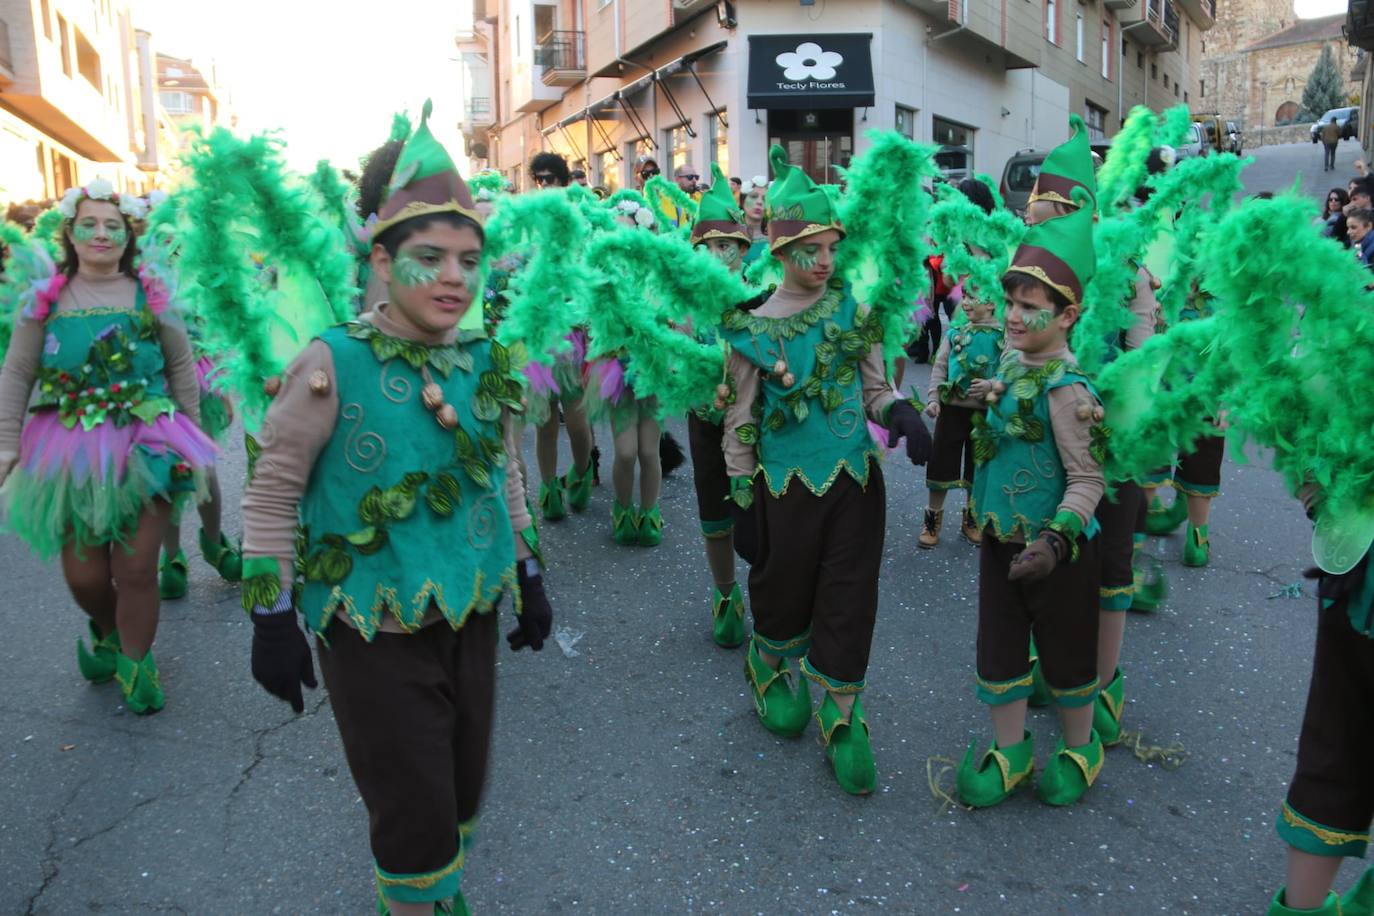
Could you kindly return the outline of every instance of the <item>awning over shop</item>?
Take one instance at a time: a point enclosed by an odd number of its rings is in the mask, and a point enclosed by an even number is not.
[[[870,107],[874,104],[875,88],[871,55],[871,33],[841,33],[833,34],[749,35],[748,106],[755,109],[801,109]]]

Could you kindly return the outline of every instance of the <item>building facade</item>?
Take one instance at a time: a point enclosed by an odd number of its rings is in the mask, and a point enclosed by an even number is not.
[[[458,38],[469,107],[462,124],[474,167],[495,167],[524,187],[524,167],[533,153],[550,148],[585,166],[592,181],[613,189],[633,182],[635,160],[651,154],[666,172],[684,162],[703,172],[715,161],[731,176],[766,175],[768,145],[778,141],[816,180],[835,180],[831,168],[865,149],[868,129],[895,129],[918,141],[940,144],[939,163],[951,175],[973,170],[999,176],[1005,161],[1019,149],[1051,147],[1066,137],[1068,113],[1081,113],[1096,136],[1108,138],[1135,104],[1160,109],[1196,98],[1200,77],[1202,35],[1214,24],[1213,0],[849,0],[807,5],[788,0],[477,0],[473,31]]]
[[[1355,69],[1359,50],[1348,43],[1343,32],[1346,14],[1308,19],[1296,19],[1290,0],[1218,0],[1222,5],[1222,20],[1212,34],[1207,35],[1207,53],[1203,68],[1203,97],[1207,109],[1242,124],[1249,133],[1293,122],[1299,116],[1303,91],[1324,46],[1331,45],[1338,67],[1347,82],[1346,91],[1351,99],[1359,99],[1361,88]]]
[[[158,152],[159,125],[150,36],[134,27],[128,0],[0,0],[0,204],[59,197],[66,189],[100,176],[109,179],[122,191],[142,191],[155,184],[161,164]]]

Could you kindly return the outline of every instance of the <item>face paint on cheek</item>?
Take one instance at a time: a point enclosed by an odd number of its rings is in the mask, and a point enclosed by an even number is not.
[[[812,270],[817,266],[818,260],[817,252],[815,248],[807,248],[803,249],[790,251],[787,256],[789,261],[797,267],[803,270]]]
[[[1028,330],[1038,332],[1047,329],[1050,325],[1053,318],[1053,312],[1048,309],[1035,309],[1022,312],[1022,320],[1024,325]]]
[[[740,254],[738,247],[732,244],[727,246],[715,248],[713,252],[716,258],[722,262],[725,266],[732,266],[739,260]]]
[[[113,244],[117,246],[123,245],[127,240],[128,234],[125,228],[122,227],[108,231],[109,236]]]
[[[440,273],[440,268],[436,265],[432,266],[423,264],[413,256],[406,253],[400,253],[394,261],[394,275],[397,281],[403,286],[414,288],[431,285],[437,281]]]
[[[86,225],[75,225],[72,230],[73,237],[76,242],[85,243],[89,243],[97,235],[97,227]]]
[[[465,289],[469,294],[474,294],[483,288],[482,279],[482,271],[480,266],[475,266],[471,267],[464,267],[461,273]]]

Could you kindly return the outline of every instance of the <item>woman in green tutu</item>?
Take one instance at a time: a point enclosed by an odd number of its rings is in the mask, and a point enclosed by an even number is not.
[[[21,537],[42,560],[58,554],[72,596],[90,618],[91,647],[78,641],[78,669],[91,682],[118,680],[129,708],[136,713],[156,712],[165,703],[151,649],[159,618],[158,553],[176,499],[201,491],[217,449],[199,428],[199,395],[191,349],[182,323],[167,312],[169,293],[154,269],[135,269],[134,220],[144,217],[148,205],[141,198],[117,195],[109,182],[100,179],[68,192],[62,201],[62,265],[55,271],[38,242],[20,253],[29,270],[7,270],[9,306],[18,312],[0,379],[0,500],[7,529]]]

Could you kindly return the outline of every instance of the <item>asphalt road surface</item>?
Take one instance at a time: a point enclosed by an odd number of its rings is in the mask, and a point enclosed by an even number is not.
[[[1112,749],[1097,783],[1076,807],[1052,810],[1024,791],[991,811],[970,812],[941,802],[930,782],[952,789],[950,764],[991,729],[973,694],[976,552],[954,536],[961,497],[951,497],[945,540],[934,552],[915,549],[924,478],[899,455],[886,461],[889,508],[880,610],[865,701],[879,770],[879,790],[868,799],[845,796],[830,774],[813,725],[799,741],[775,738],[758,725],[742,674],[743,650],[718,650],[709,639],[710,582],[697,529],[689,468],[672,475],[664,489],[665,540],[658,549],[619,548],[610,541],[609,463],[588,513],[543,527],[560,639],[538,654],[502,652],[492,767],[477,844],[467,863],[465,893],[476,913],[1257,913],[1283,878],[1284,849],[1271,826],[1292,771],[1311,658],[1316,602],[1299,574],[1309,559],[1309,526],[1273,472],[1229,460],[1212,521],[1213,563],[1201,571],[1179,566],[1180,536],[1151,540],[1174,586],[1163,610],[1130,618],[1122,664],[1127,676],[1126,725],[1148,746],[1175,748],[1177,769]],[[0,645],[0,913],[368,913],[374,902],[365,811],[349,776],[323,689],[299,717],[258,689],[247,672],[250,627],[231,588],[199,560],[188,524],[192,577],[189,598],[165,605],[156,650],[169,703],[161,714],[141,719],[124,710],[115,684],[91,687],[77,673],[72,648],[84,625],[53,566],[41,566],[11,537],[0,538],[6,638]],[[1259,149],[1247,190],[1279,190],[1304,168],[1303,190],[1317,195],[1348,178],[1355,145],[1341,144],[1339,179],[1322,175],[1319,146]],[[1057,720],[1042,710],[1030,720],[1042,762],[1057,737]],[[243,456],[231,451],[222,474],[231,503],[237,503]],[[1353,883],[1360,865],[1347,862],[1339,886]],[[229,508],[226,529],[240,530],[237,508]]]

